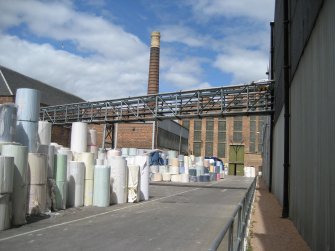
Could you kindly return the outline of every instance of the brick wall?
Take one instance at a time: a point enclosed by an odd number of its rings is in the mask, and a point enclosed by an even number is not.
[[[0,104],[10,103],[14,103],[15,102],[14,97],[15,96],[0,96]]]
[[[66,147],[70,147],[71,137],[71,128],[66,127],[57,125],[53,125],[52,128],[52,134],[51,141],[54,142],[55,142]]]
[[[152,145],[152,134],[153,126],[152,124],[128,123],[126,124],[118,124],[117,133],[118,134],[117,141],[117,148],[128,147],[151,149]]]

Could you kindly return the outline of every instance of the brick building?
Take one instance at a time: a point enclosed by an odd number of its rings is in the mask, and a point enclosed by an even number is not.
[[[233,168],[236,163],[237,169],[241,170],[243,166],[253,166],[257,168],[262,165],[262,158],[261,154],[262,150],[262,134],[264,127],[264,121],[265,117],[261,116],[237,116],[239,117],[212,118],[182,120],[181,122],[184,127],[189,129],[188,153],[198,156],[214,156],[222,159],[225,163],[229,163],[230,168]]]

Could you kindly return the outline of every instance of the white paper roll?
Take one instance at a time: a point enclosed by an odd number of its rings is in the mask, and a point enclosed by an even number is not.
[[[177,151],[170,150],[169,152],[168,150],[168,156],[169,160],[173,158],[177,158]]]
[[[179,162],[178,158],[169,158],[169,166],[179,167]]]
[[[160,167],[157,165],[151,165],[150,168],[150,172],[152,173],[156,173],[160,172],[159,169],[160,171]]]
[[[98,157],[98,147],[96,146],[88,146],[87,148],[87,152],[90,152],[94,154],[94,159],[97,159]]]
[[[38,143],[44,145],[49,145],[51,142],[51,133],[52,125],[50,122],[46,121],[39,121],[38,124]]]
[[[179,167],[177,166],[169,166],[169,173],[172,174],[179,174]]]
[[[137,148],[129,148],[129,156],[136,156],[137,154]]]
[[[110,176],[111,180],[111,191],[110,195],[111,199],[110,200],[111,204],[115,204],[126,203],[127,201],[127,192],[128,184],[127,180],[128,176],[127,171],[126,161],[123,157],[119,156],[115,156],[108,159],[108,164],[111,168],[111,172]]]
[[[109,158],[115,156],[121,156],[122,155],[121,151],[116,149],[111,149],[113,150],[108,150],[107,153],[107,158]]]
[[[140,200],[140,166],[138,165],[134,165],[128,164],[128,202],[139,202]]]
[[[14,157],[12,157],[0,156],[0,194],[11,193],[13,192],[14,169]]]
[[[69,171],[68,173],[69,167],[68,169],[69,165],[69,162],[73,160],[74,158],[75,153],[72,152],[70,148],[65,147],[61,147],[58,151],[58,154],[62,154],[67,155],[67,172],[66,177],[70,176],[69,175]]]
[[[39,120],[40,104],[40,97],[41,95],[40,91],[33,89],[24,88],[20,88],[16,90],[16,94],[15,103],[16,104],[18,108],[17,113],[17,120],[36,122]]]
[[[14,141],[16,125],[17,117],[17,107],[13,104],[3,104],[1,105],[0,106],[0,142],[10,142]]]
[[[168,171],[168,166],[166,165],[160,165],[159,167],[159,171],[161,174],[166,173],[168,173],[169,169]]]
[[[171,181],[171,174],[169,173],[163,173],[162,176],[162,180],[165,181]]]
[[[189,182],[189,175],[184,173],[185,174],[180,174],[180,182],[187,183]]]
[[[122,155],[123,156],[128,156],[129,154],[129,148],[123,148],[121,149]]]
[[[87,148],[87,124],[82,122],[74,122],[73,124],[72,122],[71,139],[71,151],[74,152],[78,153],[85,152]]]
[[[56,208],[58,209],[66,209],[67,193],[67,182],[65,181],[56,181],[56,192],[55,190]]]
[[[96,160],[95,164],[98,165],[104,165],[105,164],[105,160],[103,159],[96,159]]]
[[[27,185],[15,185],[15,182],[14,182],[12,202],[12,209],[13,213],[12,220],[12,224],[15,226],[26,224],[26,218],[27,198]]]
[[[33,215],[37,215],[43,213],[45,213],[46,209],[46,203],[47,191],[46,184],[42,185],[29,185],[28,188],[28,194],[29,192],[28,198],[28,202],[27,213]]]
[[[95,167],[94,174],[95,172],[94,179],[93,200],[93,205],[95,206],[102,207],[106,207],[110,205],[110,167],[108,166],[100,165],[96,165]]]
[[[155,182],[162,181],[162,174],[160,173],[153,173],[151,177],[151,181]]]
[[[12,205],[10,201],[10,194],[0,194],[0,231],[5,230],[10,228],[11,222],[12,209],[11,207]]]
[[[88,131],[87,142],[87,146],[97,146],[97,131],[94,129],[89,129]]]
[[[85,182],[84,189],[84,206],[92,206],[93,204],[93,185],[94,181],[90,179],[88,180],[83,181]]]
[[[135,157],[136,165],[137,163],[140,167],[140,189],[141,193],[140,200],[148,200],[149,198],[149,157],[147,156],[142,156],[137,156]]]
[[[37,143],[38,133],[37,135],[38,128],[38,124],[37,122],[23,121],[18,120],[16,126],[16,130],[15,141],[18,142],[24,146],[28,146],[28,152],[36,153],[37,151]]]
[[[179,174],[175,174],[171,175],[171,182],[181,182],[181,175]]]
[[[85,166],[85,179],[88,180],[93,180],[94,178],[94,154],[92,153],[84,152],[82,153],[81,153],[79,161],[84,162]]]
[[[39,153],[28,153],[28,184],[35,185],[45,185],[47,182],[47,155]]]
[[[85,164],[82,162],[74,161],[70,161],[69,166],[68,190],[67,203],[69,207],[80,207],[84,205],[84,188],[85,182],[84,184],[85,170]]]
[[[27,161],[28,157],[28,149],[26,146],[14,145],[3,145],[2,148],[2,154],[3,156],[7,156],[14,157],[14,175],[13,186],[13,190],[14,192],[15,188],[27,184],[27,175],[28,165]]]

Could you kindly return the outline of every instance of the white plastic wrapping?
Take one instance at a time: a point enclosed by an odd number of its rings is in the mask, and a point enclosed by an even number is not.
[[[47,182],[47,155],[39,153],[28,153],[28,184],[37,185],[45,185]]]
[[[71,151],[74,152],[78,153],[85,152],[87,148],[87,134],[88,130],[87,128],[87,124],[82,122],[74,122],[73,124],[72,122],[71,139]]]
[[[180,174],[180,182],[187,183],[189,182],[189,175],[184,173],[185,174]]]
[[[171,150],[169,151],[168,152],[168,156],[169,160],[173,158],[177,158],[177,151]]]
[[[84,188],[85,166],[83,162],[74,161],[70,161],[69,168],[68,188],[67,203],[69,207],[80,207],[84,205]]]
[[[0,142],[10,142],[14,141],[17,117],[17,107],[13,104],[4,104],[0,105]]]
[[[28,202],[27,213],[33,215],[37,215],[43,213],[45,213],[46,209],[47,188],[45,183],[44,185],[43,185],[29,185],[28,188],[28,194],[29,192],[28,198]]]
[[[101,165],[97,165],[96,164],[94,174],[95,172],[94,179],[93,200],[93,205],[95,206],[102,207],[106,207],[110,205],[110,167],[108,166]]]
[[[0,231],[5,230],[10,228],[12,209],[12,204],[10,200],[10,194],[0,194]]]
[[[51,142],[51,135],[52,125],[50,122],[46,121],[39,121],[38,124],[38,143],[44,145],[49,145]]]
[[[159,171],[161,174],[166,173],[168,173],[168,166],[166,165],[160,165],[159,167]]]
[[[140,167],[141,166],[137,165],[128,164],[128,202],[139,202],[140,200],[140,176]]]
[[[14,157],[2,156],[0,156],[0,194],[11,193],[13,192],[14,169]]]
[[[123,156],[128,156],[129,154],[129,148],[123,148],[121,149],[122,155]]]
[[[144,155],[140,156],[136,156],[135,158],[136,164],[140,166],[140,192],[141,192],[140,196],[140,200],[148,200],[149,198],[149,157]]]
[[[28,152],[36,153],[37,151],[37,141],[38,135],[37,130],[38,132],[38,123],[36,122],[25,121],[21,121],[17,120],[16,128],[15,141],[18,142],[24,146],[28,146]]]
[[[156,165],[151,165],[150,168],[150,172],[152,173],[156,173],[160,172],[160,166]]]
[[[179,162],[178,158],[169,158],[169,166],[179,167]]]
[[[26,121],[36,122],[39,120],[40,104],[40,99],[41,95],[40,91],[33,89],[23,88],[21,88],[16,90],[16,94],[15,103],[16,104],[18,108],[17,113],[17,120]]]
[[[127,171],[126,161],[123,157],[119,156],[115,156],[108,159],[108,164],[111,168],[110,179],[111,177],[111,183],[110,202],[111,204],[115,204],[126,203],[127,201],[127,190],[128,186],[127,179],[128,178]]]

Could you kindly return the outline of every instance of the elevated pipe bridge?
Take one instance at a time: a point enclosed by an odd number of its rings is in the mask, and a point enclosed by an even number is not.
[[[44,107],[41,108],[40,119],[49,121],[54,124],[61,125],[70,124],[78,121],[98,124],[143,121],[151,121],[169,119],[176,119],[214,117],[241,116],[248,115],[269,115],[273,113],[273,80],[242,85],[230,86],[166,93],[109,100],[77,103]]]

